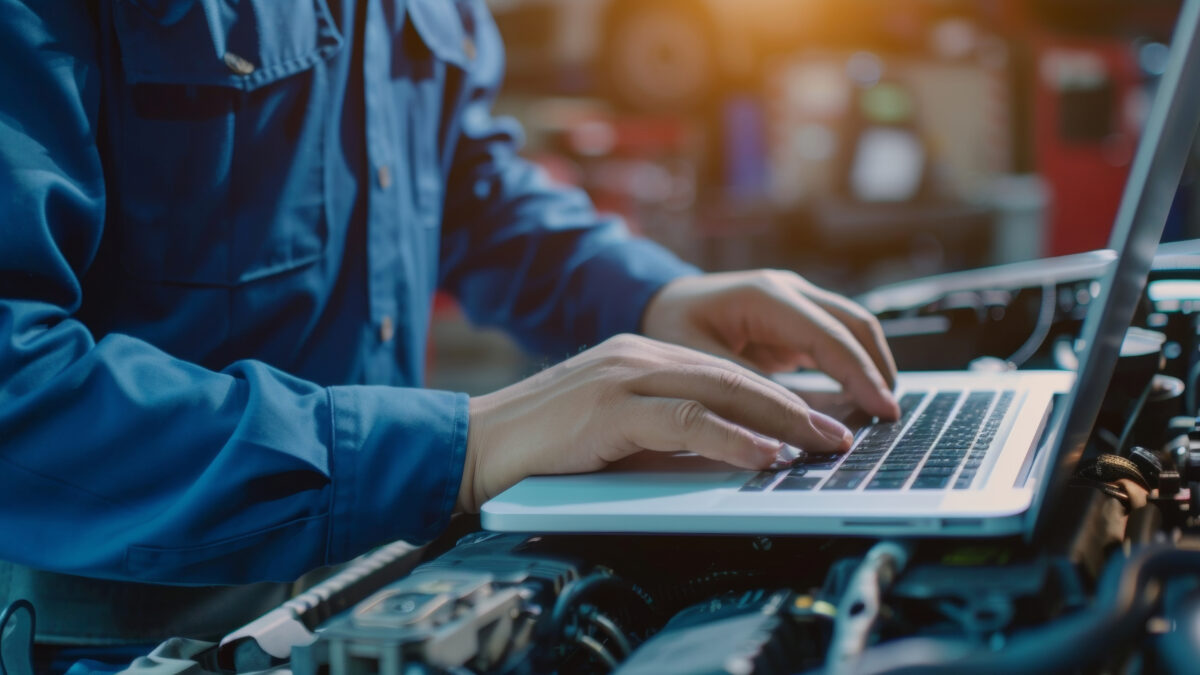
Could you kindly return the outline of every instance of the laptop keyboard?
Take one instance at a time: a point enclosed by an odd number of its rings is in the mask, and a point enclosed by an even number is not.
[[[806,455],[788,467],[760,472],[744,484],[741,491],[790,490],[904,490],[969,489],[1016,394],[1013,390],[1000,391],[970,391],[964,396],[961,391],[909,392],[900,398],[901,417],[898,421],[871,425],[846,455]],[[832,474],[817,476],[810,472],[832,470]]]

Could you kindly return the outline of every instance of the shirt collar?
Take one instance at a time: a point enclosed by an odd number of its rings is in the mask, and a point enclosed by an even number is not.
[[[468,60],[464,51],[464,42],[467,38],[461,17],[453,0],[407,0],[408,14],[417,33],[426,46],[438,58],[465,69]]]

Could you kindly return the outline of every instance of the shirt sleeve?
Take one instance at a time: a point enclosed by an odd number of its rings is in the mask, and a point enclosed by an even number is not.
[[[448,186],[441,253],[441,286],[456,296],[473,322],[505,327],[528,349],[547,355],[563,355],[621,332],[637,332],[643,311],[653,294],[669,280],[700,272],[650,240],[633,237],[618,218],[599,216],[583,191],[554,184],[539,168],[516,154],[523,135],[515,120],[492,117],[491,108],[503,75],[505,57],[497,29],[482,2],[471,2],[467,25],[474,35],[477,57],[466,67],[467,88],[458,121],[459,133]]]
[[[466,444],[467,400],[464,394],[367,386],[321,387],[255,361],[240,361],[218,373],[176,358],[134,337],[111,333],[99,341],[73,316],[81,304],[81,284],[102,238],[106,207],[104,172],[96,139],[100,80],[96,29],[82,4],[70,11],[56,3],[0,2],[0,147],[0,557],[38,568],[84,575],[155,582],[208,584],[293,579],[310,568],[347,559],[376,544],[400,538],[427,540],[444,528],[457,496]]]

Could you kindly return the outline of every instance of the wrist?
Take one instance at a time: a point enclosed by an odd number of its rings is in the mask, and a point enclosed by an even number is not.
[[[679,316],[678,305],[679,289],[692,277],[680,277],[666,283],[657,290],[650,298],[643,309],[639,326],[639,333],[645,336],[657,339],[665,339],[664,331],[671,326],[678,326],[683,317]]]
[[[462,480],[459,493],[458,508],[466,513],[477,513],[483,504],[496,493],[489,491],[489,483],[493,483],[497,480],[496,469],[505,467],[488,466],[488,461],[497,442],[497,436],[501,435],[497,428],[497,391],[491,394],[470,397],[468,403],[468,422],[467,439]],[[501,482],[502,487],[508,485]]]
[[[464,462],[456,506],[456,511],[464,513],[477,513],[481,505],[481,501],[476,493],[476,489],[478,470],[478,458],[481,453],[480,446],[480,425],[476,413],[478,398],[473,396],[468,400],[468,418],[467,441],[464,456]]]

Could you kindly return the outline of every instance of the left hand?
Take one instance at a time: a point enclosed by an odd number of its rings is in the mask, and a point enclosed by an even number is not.
[[[899,417],[899,407],[891,391],[895,384],[896,367],[881,327],[873,315],[849,299],[813,285],[795,273],[776,270],[741,271],[680,278],[664,286],[649,303],[642,318],[642,331],[646,336],[712,353],[767,373],[791,371],[799,367],[816,368],[833,377],[865,412],[887,420]]]

